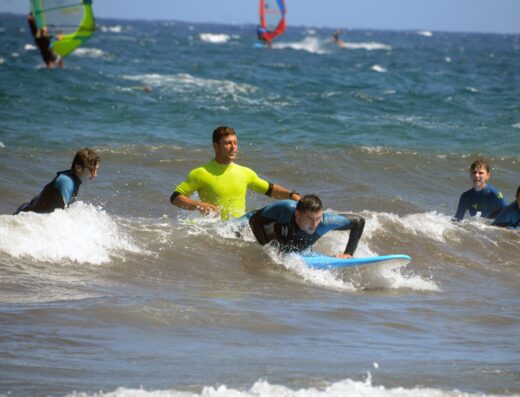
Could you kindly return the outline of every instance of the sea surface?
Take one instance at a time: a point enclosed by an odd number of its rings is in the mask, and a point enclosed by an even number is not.
[[[520,233],[493,227],[479,217],[451,223],[461,192],[470,189],[469,164],[477,157],[486,156],[492,165],[491,183],[511,201],[520,182],[520,36],[445,32],[357,30],[344,33],[345,49],[333,45],[331,29],[292,27],[269,49],[255,48],[255,26],[100,20],[94,37],[65,60],[65,70],[45,70],[23,17],[3,14],[0,20],[0,396],[196,397],[203,396],[322,397],[342,396],[429,397],[520,395]],[[258,246],[250,234],[238,239],[229,224],[172,206],[168,199],[190,170],[212,159],[211,133],[220,124],[234,127],[239,137],[239,163],[252,168],[263,178],[304,194],[318,193],[328,211],[360,213],[367,222],[356,256],[408,253],[413,261],[397,271],[377,268],[338,273],[306,269],[296,255],[279,256],[274,248]],[[20,204],[35,196],[57,171],[69,168],[76,149],[92,146],[102,157],[98,178],[80,188],[79,200],[69,208],[49,214],[11,215]],[[330,254],[342,252],[348,236],[334,231],[318,242],[315,249]],[[274,200],[252,193],[248,197],[248,210],[266,205]]]

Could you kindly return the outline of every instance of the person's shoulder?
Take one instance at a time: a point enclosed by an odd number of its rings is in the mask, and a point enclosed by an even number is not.
[[[189,171],[188,175],[192,176],[202,174],[200,173],[205,173],[215,167],[216,162],[217,161],[213,160],[208,161],[208,162]]]
[[[57,189],[64,195],[65,193],[68,194],[74,191],[75,183],[73,175],[70,171],[64,171],[58,173],[57,177],[54,179],[53,186]]]
[[[496,188],[493,186],[489,184],[487,184],[485,188],[487,193],[490,194],[491,194],[499,198],[499,199],[503,199],[504,197],[501,191],[500,191]]]
[[[475,194],[477,192],[472,188],[471,188],[468,190],[463,192],[460,197],[461,197],[462,200],[471,196]]]
[[[297,202],[293,200],[287,199],[285,200],[280,200],[272,203],[267,206],[266,208],[270,208],[283,210],[284,209],[293,211],[296,208]]]
[[[69,185],[73,186],[74,184],[74,179],[72,173],[69,171],[61,171],[63,172],[58,172],[58,173],[54,181],[55,185]]]
[[[254,173],[256,174],[254,170],[252,168],[238,164],[233,162],[231,166],[238,170],[239,170],[242,172]]]

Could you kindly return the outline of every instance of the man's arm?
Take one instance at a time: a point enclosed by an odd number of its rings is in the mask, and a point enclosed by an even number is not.
[[[290,191],[280,185],[274,184],[272,184],[272,188],[270,196],[277,199],[291,199],[295,201],[299,201],[301,198],[300,194],[294,191]]]
[[[170,202],[174,205],[186,210],[197,210],[204,215],[213,214],[219,214],[219,207],[211,204],[200,201],[195,200],[191,198],[176,191],[174,191],[170,198]]]
[[[457,221],[461,221],[464,217],[466,210],[465,202],[464,199],[464,195],[461,195],[456,213],[453,219],[451,220]]]
[[[328,215],[324,224],[329,230],[339,230],[343,231],[348,230],[350,231],[348,242],[343,255],[337,255],[341,258],[351,258],[357,248],[360,239],[364,229],[365,219],[359,215],[349,214],[325,214]]]

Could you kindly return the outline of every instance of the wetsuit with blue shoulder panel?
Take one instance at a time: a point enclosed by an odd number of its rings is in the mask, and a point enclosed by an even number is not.
[[[297,206],[305,200],[307,195],[298,202],[290,200],[284,200],[274,203],[263,208],[245,215],[249,220],[249,224],[258,242],[262,245],[275,241],[278,242],[281,251],[285,252],[298,251],[303,251],[310,247],[324,235],[328,232],[333,230],[344,231],[350,231],[348,243],[345,250],[345,254],[353,255],[356,249],[364,228],[365,219],[360,216],[352,214],[341,214],[323,213],[322,220],[311,235],[300,229],[296,221],[296,216]],[[321,200],[319,203],[321,208]]]

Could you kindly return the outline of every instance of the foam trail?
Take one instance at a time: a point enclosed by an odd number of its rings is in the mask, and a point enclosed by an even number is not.
[[[78,201],[66,210],[57,210],[49,214],[39,214],[31,212],[23,213],[15,216],[9,215],[0,215],[0,251],[16,258],[25,257],[40,261],[48,261],[52,262],[69,261],[97,265],[110,262],[112,256],[124,251],[137,253],[142,252],[109,214],[99,208]]]
[[[199,34],[200,39],[205,42],[217,44],[223,44],[228,42],[231,38],[231,36],[227,34],[218,34],[206,33],[203,33]]]
[[[333,383],[327,386],[303,388],[295,390],[283,385],[270,384],[267,380],[260,380],[253,384],[249,390],[241,390],[222,385],[217,387],[209,386],[203,387],[200,393],[195,392],[172,390],[159,390],[129,389],[121,387],[111,392],[105,393],[101,392],[92,394],[74,392],[65,397],[227,397],[231,396],[236,397],[336,397],[345,396],[368,397],[498,397],[498,395],[475,393],[465,393],[457,390],[447,391],[440,389],[418,387],[406,389],[402,387],[390,388],[373,385],[371,376],[369,372],[365,381],[356,381],[348,379]]]

